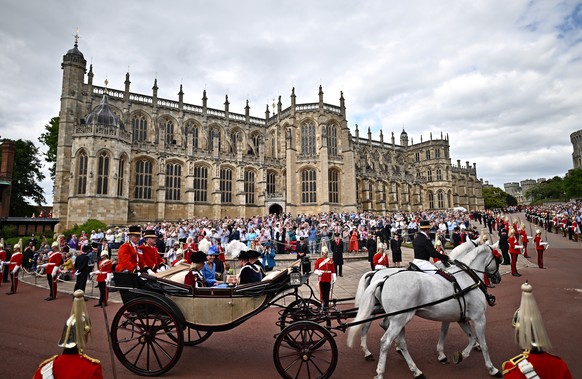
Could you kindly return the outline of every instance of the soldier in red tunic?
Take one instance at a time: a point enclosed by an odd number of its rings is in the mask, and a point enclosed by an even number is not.
[[[18,285],[18,274],[22,265],[23,256],[21,250],[22,242],[21,238],[18,244],[14,245],[12,254],[8,265],[8,269],[10,274],[11,282],[11,290],[6,294],[11,295],[16,294]]]
[[[84,300],[84,291],[78,290],[74,292],[73,306],[70,317],[67,320],[60,340],[58,346],[63,347],[65,351],[60,355],[56,355],[42,362],[37,369],[33,379],[43,379],[47,378],[62,379],[102,379],[103,377],[101,364],[99,360],[91,358],[83,353],[91,328],[91,324]]]
[[[516,333],[515,338],[517,343],[524,351],[515,357],[503,363],[502,369],[504,378],[572,379],[572,376],[565,362],[561,358],[545,352],[551,348],[551,344],[543,323],[542,317],[532,292],[532,286],[526,282],[521,286],[522,292],[520,307],[515,313],[513,323]]]
[[[50,301],[56,299],[57,291],[58,275],[60,270],[60,266],[63,264],[63,260],[62,253],[59,251],[60,245],[58,241],[54,241],[51,246],[52,250],[48,257],[48,262],[40,266],[45,268],[48,283],[50,292],[49,297],[45,298],[45,300]]]
[[[4,261],[6,261],[6,250],[5,252],[3,243],[0,242],[0,287],[3,280],[4,268],[5,264],[8,264]]]
[[[319,281],[320,299],[323,307],[325,308],[329,307],[330,293],[332,285],[336,280],[336,272],[334,263],[333,259],[328,257],[328,249],[326,245],[322,245],[321,252],[321,257],[316,260],[314,267],[314,273],[319,276]]]
[[[128,231],[129,241],[121,245],[118,251],[118,263],[116,267],[116,272],[123,272],[136,273],[140,268],[143,263],[139,261],[140,257],[138,253],[139,248],[138,243],[141,237],[141,228],[138,226],[130,226]]]
[[[96,279],[97,283],[100,293],[98,304],[94,305],[96,307],[107,306],[108,298],[108,284],[111,280],[112,276],[112,261],[108,257],[108,252],[104,250],[101,253],[101,259],[98,264],[98,270],[91,272],[91,275],[96,275]]]
[[[536,234],[534,238],[534,241],[538,258],[538,265],[540,269],[544,269],[545,268],[543,262],[543,255],[545,248],[546,250],[547,243],[542,240],[541,235],[541,231],[538,229],[536,229]]]

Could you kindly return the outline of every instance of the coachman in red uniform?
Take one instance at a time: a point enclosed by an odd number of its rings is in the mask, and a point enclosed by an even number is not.
[[[542,317],[532,292],[532,286],[526,282],[521,286],[522,294],[520,308],[515,312],[513,323],[516,333],[516,342],[523,349],[522,353],[503,363],[502,369],[504,378],[553,379],[571,379],[572,376],[566,363],[560,358],[546,352],[551,348],[551,344],[543,323]]]
[[[145,240],[145,244],[141,245],[141,250],[143,254],[143,270],[151,274],[159,271],[160,269],[165,270],[166,266],[164,261],[160,255],[157,248],[155,244],[156,242],[157,236],[154,230],[146,230],[143,236]]]
[[[11,282],[11,290],[6,294],[11,295],[16,294],[18,285],[18,276],[20,269],[22,266],[23,255],[21,251],[22,240],[21,238],[18,244],[14,245],[12,254],[8,265],[8,269],[10,274]]]
[[[33,379],[43,379],[47,378],[62,379],[76,379],[80,378],[89,379],[102,379],[103,377],[101,364],[99,360],[91,358],[83,353],[91,328],[91,324],[84,300],[84,292],[78,289],[74,294],[73,306],[70,317],[67,319],[63,333],[58,345],[64,348],[62,355],[56,355],[46,360],[40,364],[35,373]]]
[[[322,245],[321,252],[321,257],[316,260],[314,267],[314,273],[319,276],[319,281],[320,297],[322,305],[325,308],[329,307],[330,294],[331,288],[333,284],[336,280],[336,272],[334,263],[333,259],[328,257],[328,249],[326,245]]]
[[[50,301],[56,299],[57,291],[58,276],[60,269],[60,267],[63,263],[63,259],[62,254],[59,250],[61,244],[57,241],[54,241],[51,246],[52,250],[48,257],[48,262],[40,267],[45,267],[45,270],[50,291],[49,297],[45,298],[45,300]]]
[[[116,267],[116,272],[125,272],[134,273],[138,272],[143,262],[140,262],[141,255],[137,253],[139,248],[138,243],[141,237],[141,228],[138,226],[130,226],[128,231],[129,241],[121,245],[118,251],[118,263]]]

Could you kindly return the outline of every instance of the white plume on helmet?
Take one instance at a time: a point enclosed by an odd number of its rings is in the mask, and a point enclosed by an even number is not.
[[[228,243],[225,250],[227,254],[231,256],[236,259],[239,255],[241,251],[248,251],[248,248],[246,244],[237,240],[232,240],[232,241]]]

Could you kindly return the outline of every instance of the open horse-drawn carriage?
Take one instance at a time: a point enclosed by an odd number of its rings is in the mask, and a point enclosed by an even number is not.
[[[415,313],[420,314],[430,306],[445,310],[445,321],[465,322],[463,315],[474,321],[478,320],[475,325],[490,374],[494,376],[498,372],[490,363],[483,335],[484,328],[483,303],[479,294],[482,283],[475,273],[498,274],[496,261],[481,257],[479,267],[471,267],[472,261],[461,262],[453,275],[458,275],[457,288],[450,294],[428,300],[425,296],[414,302],[395,308],[370,299],[379,295],[377,289],[386,292],[388,285],[381,289],[377,282],[370,283],[371,291],[367,291],[367,304],[363,308],[338,309],[337,304],[342,301],[351,301],[355,299],[335,299],[330,308],[323,309],[299,269],[300,261],[296,261],[290,268],[269,273],[262,281],[228,288],[195,288],[182,284],[189,267],[177,267],[155,275],[114,274],[115,286],[120,292],[124,303],[112,320],[111,337],[114,353],[123,365],[136,374],[146,376],[158,376],[170,370],[178,361],[185,345],[196,345],[208,339],[213,332],[229,330],[241,324],[271,306],[281,307],[277,323],[282,330],[275,337],[273,357],[277,372],[284,378],[330,378],[338,363],[338,350],[335,340],[335,332],[381,319],[391,335],[390,339],[396,338],[399,347],[405,347],[403,327]],[[451,319],[450,312],[458,312],[456,306],[462,307],[460,320]],[[383,371],[383,364],[378,372],[380,378]],[[392,276],[405,278],[405,273]],[[403,351],[408,362],[408,351]],[[353,322],[344,321],[355,317]],[[413,370],[414,376],[421,372]]]

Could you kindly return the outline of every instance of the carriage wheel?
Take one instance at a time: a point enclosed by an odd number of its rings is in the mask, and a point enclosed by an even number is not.
[[[197,330],[187,326],[184,332],[184,345],[188,346],[192,346],[197,345],[205,341],[211,336],[213,332],[207,331],[203,331]]]
[[[320,322],[321,314],[320,315],[321,304],[318,300],[310,299],[298,299],[289,304],[282,312],[279,318],[279,325],[281,330],[285,329],[286,327],[294,322],[305,320]]]
[[[290,325],[286,328],[278,335],[274,345],[273,356],[274,362],[278,372],[282,377],[288,379],[313,378],[317,378],[321,379],[330,378],[336,368],[338,357],[338,352],[336,343],[331,333],[324,327],[312,321],[299,321]]]
[[[177,362],[181,355],[184,343],[182,330],[176,317],[167,307],[154,299],[141,297],[130,301],[122,306],[113,318],[111,332],[112,342],[114,353],[122,364],[133,373],[144,376],[158,376],[170,370]]]

